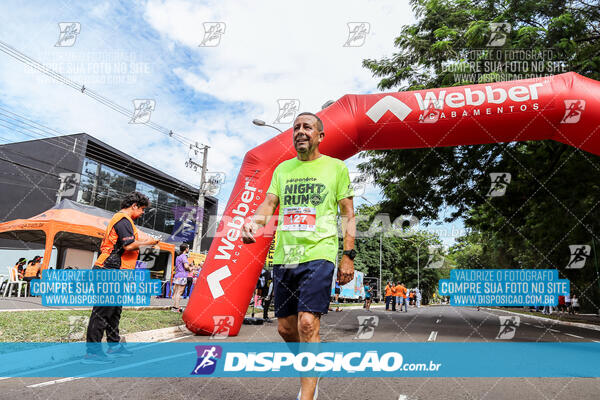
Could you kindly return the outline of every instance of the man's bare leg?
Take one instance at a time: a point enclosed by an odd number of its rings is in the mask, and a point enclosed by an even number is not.
[[[310,312],[299,312],[299,314],[281,318],[278,318],[278,331],[281,337],[287,342],[320,342],[319,329],[320,331],[320,317]],[[303,377],[301,380],[301,389],[302,396],[301,400],[312,400],[314,395],[315,388],[317,384],[318,377]]]
[[[297,325],[301,343],[302,342],[310,343],[315,342],[320,342],[320,337],[319,333],[320,329],[320,315],[309,312],[299,312]],[[312,400],[313,398],[318,379],[317,377],[301,377],[301,393],[302,395],[301,400]]]

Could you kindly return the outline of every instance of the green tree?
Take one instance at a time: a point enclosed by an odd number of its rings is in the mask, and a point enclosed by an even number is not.
[[[354,244],[358,254],[355,260],[355,269],[364,272],[366,276],[379,277],[380,253],[381,244],[381,261],[383,284],[384,288],[387,280],[402,281],[410,288],[417,287],[418,280],[425,302],[436,291],[438,279],[449,277],[449,263],[430,263],[429,246],[441,246],[441,242],[437,235],[418,230],[392,226],[392,219],[387,216],[381,216],[379,212],[380,208],[376,206],[360,206],[357,211],[357,237]],[[442,259],[446,255],[442,252],[435,257],[434,262]],[[417,271],[417,246],[419,246],[419,271]],[[440,268],[426,268],[428,263]],[[340,257],[343,244],[340,238]]]
[[[397,214],[414,214],[422,220],[438,220],[443,210],[452,210],[447,220],[464,219],[465,225],[479,234],[467,237],[452,249],[451,257],[461,266],[507,268],[558,268],[572,282],[571,289],[581,297],[583,307],[600,309],[599,283],[592,259],[582,270],[565,270],[570,257],[568,245],[599,242],[600,215],[599,196],[600,158],[557,142],[543,141],[452,147],[432,149],[371,151],[362,154],[370,160],[361,164],[360,169],[372,175],[383,191],[386,200],[381,205],[382,211]],[[600,8],[597,1],[536,0],[494,0],[478,1],[456,0],[412,0],[411,4],[417,18],[417,23],[402,28],[394,43],[399,50],[390,57],[379,60],[367,59],[363,64],[379,79],[379,89],[411,90],[478,83],[519,78],[505,72],[512,60],[505,55],[525,50],[544,52],[544,61],[551,61],[540,74],[554,74],[556,66],[565,71],[574,71],[591,78],[600,79]],[[478,70],[477,66],[492,56],[489,42],[492,38],[493,24],[509,23],[504,43],[499,49],[504,50],[495,60],[495,71]],[[504,197],[489,197],[491,172],[510,172],[512,177]]]

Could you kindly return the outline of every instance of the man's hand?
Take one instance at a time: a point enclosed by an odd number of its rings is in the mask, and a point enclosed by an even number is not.
[[[151,239],[147,240],[146,244],[152,246],[153,246],[157,245],[160,241],[160,239]]]
[[[346,284],[351,281],[354,277],[354,261],[350,259],[347,255],[343,255],[338,268],[338,273],[337,278],[338,276],[339,284],[342,286]]]
[[[242,228],[242,239],[243,243],[248,244],[254,243],[257,241],[254,237],[259,228],[258,224],[256,224],[253,220],[249,220],[251,221],[245,223]]]

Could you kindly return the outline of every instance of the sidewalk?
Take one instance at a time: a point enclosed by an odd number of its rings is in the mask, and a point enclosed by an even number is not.
[[[0,312],[15,311],[47,310],[82,310],[91,309],[91,307],[50,307],[42,306],[41,301],[41,297],[0,297]],[[123,307],[126,309],[157,309],[170,308],[174,301],[170,298],[159,298],[151,297],[150,306],[140,307]],[[183,307],[187,306],[188,299],[181,299],[179,304]]]
[[[600,317],[596,314],[578,314],[572,315],[565,313],[554,312],[549,315],[544,314],[540,312],[531,312],[520,307],[491,307],[488,309],[493,310],[508,311],[517,313],[526,316],[543,318],[549,320],[555,320],[563,322],[597,325],[600,326]]]

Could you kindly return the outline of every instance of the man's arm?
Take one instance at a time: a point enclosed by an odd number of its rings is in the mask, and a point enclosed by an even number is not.
[[[338,203],[342,220],[343,248],[345,250],[349,250],[354,249],[354,244],[356,232],[355,217],[353,206],[353,197],[348,197],[340,200]],[[343,255],[338,268],[338,278],[340,282],[340,285],[345,285],[353,279],[354,275],[354,262],[348,255]]]
[[[151,238],[147,240],[141,241],[136,241],[133,231],[133,226],[126,218],[122,219],[114,225],[114,229],[118,236],[123,242],[123,249],[127,251],[137,250],[143,246],[152,246],[158,244],[159,240]]]
[[[245,244],[255,243],[257,241],[254,237],[259,228],[264,227],[274,213],[279,203],[279,197],[271,193],[267,193],[264,201],[257,209],[254,215],[249,222],[245,223],[242,229],[242,239]]]

